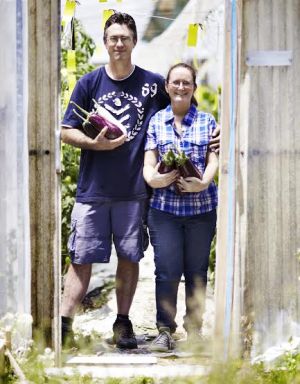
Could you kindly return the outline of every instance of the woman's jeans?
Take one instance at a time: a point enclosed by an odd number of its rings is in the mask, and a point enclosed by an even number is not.
[[[172,333],[175,332],[177,325],[175,321],[177,302],[177,296],[179,283],[183,274],[185,281],[186,309],[186,314],[184,318],[184,327],[188,333],[196,332],[200,330],[202,325],[202,317],[204,310],[205,295],[211,243],[215,232],[216,220],[216,209],[207,213],[190,216],[178,216],[154,209],[150,208],[148,216],[148,224],[150,232],[151,243],[154,249],[155,270],[156,280],[156,291],[157,327],[169,327]]]

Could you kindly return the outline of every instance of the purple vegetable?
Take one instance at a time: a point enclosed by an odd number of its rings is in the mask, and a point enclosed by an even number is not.
[[[164,155],[158,169],[158,173],[164,174],[170,172],[176,168],[179,172],[180,176],[184,178],[189,177],[196,177],[202,180],[202,174],[193,163],[185,154],[184,152],[176,149],[176,155],[171,148]],[[173,184],[176,194],[183,195],[175,181]]]
[[[185,163],[177,167],[181,176],[184,178],[189,177],[195,177],[201,179],[202,179],[202,175],[189,158],[185,161]]]
[[[170,172],[176,168],[175,159],[175,155],[174,153],[170,148],[164,155],[161,162],[159,167],[158,170],[159,173],[164,174]]]
[[[114,139],[124,135],[125,128],[123,132],[120,127],[113,123],[111,121],[95,112],[88,112],[81,107],[73,101],[69,102],[73,104],[85,115],[85,117],[81,116],[75,109],[73,109],[74,113],[83,120],[83,129],[86,134],[90,137],[94,139],[101,131],[104,127],[108,127],[105,137],[109,139]]]
[[[202,174],[189,158],[185,155],[185,153],[180,151],[178,155],[176,157],[176,166],[180,174],[183,178],[190,177],[195,177],[201,179],[202,179]]]
[[[176,159],[176,155],[174,153],[172,149],[169,149],[164,155],[162,158],[160,165],[158,169],[158,172],[162,174],[168,173],[175,169],[177,169]],[[181,194],[179,189],[176,183],[171,184],[173,185],[177,194]]]
[[[180,176],[184,178],[189,177],[195,177],[201,179],[202,179],[202,174],[189,158],[187,157],[183,151],[178,150],[176,156],[175,160],[176,164],[176,167],[180,174]],[[180,191],[179,187],[175,184],[175,189],[177,194],[183,195],[184,193]]]

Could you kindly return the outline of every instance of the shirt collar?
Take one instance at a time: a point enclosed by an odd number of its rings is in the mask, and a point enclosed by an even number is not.
[[[197,109],[195,105],[196,104],[191,104],[190,108],[187,113],[184,117],[183,119],[183,123],[186,125],[191,126],[194,119],[197,114]],[[171,122],[174,120],[174,115],[171,106],[171,104],[169,104],[165,110],[165,121],[166,123]]]

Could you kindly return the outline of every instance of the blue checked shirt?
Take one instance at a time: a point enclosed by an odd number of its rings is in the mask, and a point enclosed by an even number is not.
[[[170,105],[165,109],[158,112],[151,118],[149,125],[145,146],[145,150],[150,150],[157,149],[159,156],[159,161],[161,161],[164,154],[171,148],[176,147],[185,153],[199,170],[204,174],[208,145],[213,131],[216,126],[215,118],[210,114],[203,112],[197,110],[196,106],[192,104],[188,112],[182,122],[182,133],[180,137],[174,128],[174,116]],[[217,187],[213,181],[206,190],[195,193],[186,193],[182,196],[176,193],[173,185],[163,188],[159,188],[153,189],[153,193],[150,201],[150,207],[179,216],[189,216],[208,212],[216,208],[217,204]]]

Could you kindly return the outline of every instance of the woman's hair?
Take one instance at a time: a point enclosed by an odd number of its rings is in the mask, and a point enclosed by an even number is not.
[[[169,79],[172,71],[176,68],[185,68],[190,71],[193,81],[195,88],[197,87],[196,80],[196,72],[194,68],[188,64],[184,63],[178,63],[172,66],[171,66],[167,74],[166,78],[166,82],[169,83]],[[198,106],[198,103],[194,95],[193,94],[191,101],[191,103],[195,105],[196,106]]]
[[[106,30],[113,24],[118,24],[123,25],[123,24],[127,26],[129,30],[131,30],[133,34],[133,39],[135,44],[137,41],[137,33],[136,24],[133,18],[133,17],[126,13],[123,13],[114,11],[115,13],[110,16],[106,22],[104,28],[104,33],[103,37],[104,43],[106,42],[107,34],[106,35]]]

